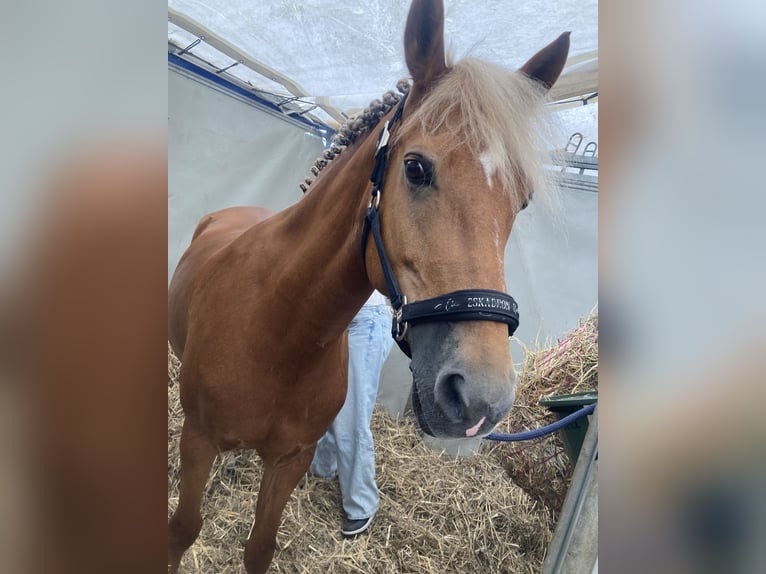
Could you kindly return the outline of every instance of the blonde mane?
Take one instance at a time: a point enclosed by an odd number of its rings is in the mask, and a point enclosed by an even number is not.
[[[541,85],[521,73],[508,71],[494,64],[473,58],[466,58],[449,65],[449,71],[435,86],[412,113],[405,114],[402,127],[394,132],[394,142],[410,130],[417,129],[429,136],[446,129],[454,136],[453,147],[466,146],[490,165],[502,188],[508,195],[515,211],[524,207],[533,196],[555,212],[558,204],[553,172],[544,168],[559,138],[549,113],[544,109],[545,93]],[[333,137],[332,144],[312,166],[312,176],[307,177],[299,186],[304,193],[326,165],[352,143],[378,125],[381,118],[400,101],[401,96],[390,90],[379,100],[375,100],[361,113],[347,122]],[[401,95],[409,90],[408,80],[400,80],[396,87]]]
[[[550,174],[545,168],[546,156],[554,147],[555,136],[549,115],[543,108],[545,98],[542,86],[521,73],[513,73],[493,64],[472,58],[466,58],[454,64],[411,114],[405,116],[400,135],[416,128],[428,136],[446,129],[454,134],[454,147],[467,146],[478,157],[486,157],[494,169],[497,180],[511,199],[514,209],[519,210],[536,193],[536,199],[550,200],[553,196]]]

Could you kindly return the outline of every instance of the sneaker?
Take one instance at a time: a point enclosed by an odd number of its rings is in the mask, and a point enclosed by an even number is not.
[[[312,468],[307,473],[307,475],[324,480],[333,481],[337,478],[337,474],[328,475],[324,475],[317,472]]]
[[[313,462],[312,463],[307,473],[307,474],[311,476],[326,480],[335,480],[337,476],[337,470],[331,472],[331,474],[324,474],[319,472]]]
[[[343,523],[341,530],[341,534],[345,537],[353,537],[362,533],[368,529],[374,517],[374,515],[367,518],[355,520],[346,519]]]

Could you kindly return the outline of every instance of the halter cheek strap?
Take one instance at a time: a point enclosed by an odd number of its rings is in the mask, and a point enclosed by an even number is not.
[[[395,313],[400,313],[406,300],[401,291],[394,275],[382,241],[380,226],[379,208],[388,160],[389,148],[390,129],[401,120],[404,107],[409,91],[406,91],[403,95],[392,117],[386,121],[378,137],[374,166],[370,178],[372,185],[371,196],[365,216],[361,245],[362,260],[366,270],[366,248],[369,236],[372,231],[387,288],[388,295]]]
[[[393,116],[384,125],[379,135],[373,170],[370,178],[373,183],[369,205],[366,211],[361,244],[362,259],[366,269],[366,246],[371,232],[378,254],[391,303],[394,309],[394,315],[392,325],[392,335],[401,349],[408,357],[412,357],[411,350],[405,336],[409,325],[426,322],[447,321],[492,321],[506,323],[511,337],[519,324],[518,305],[509,294],[493,290],[477,289],[456,291],[430,299],[408,303],[397,282],[382,240],[380,228],[379,208],[388,160],[390,129],[401,120],[408,91],[403,96]]]

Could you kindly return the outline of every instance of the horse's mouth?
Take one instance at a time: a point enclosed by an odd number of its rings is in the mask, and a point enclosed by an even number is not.
[[[423,431],[430,436],[434,437],[436,436],[426,421],[422,408],[417,388],[417,384],[413,381],[411,395],[413,411],[414,411],[418,424]]]
[[[463,427],[439,418],[435,420],[431,416],[431,423],[428,422],[429,417],[423,407],[418,389],[417,383],[413,381],[411,393],[411,398],[412,408],[419,427],[426,434],[434,438],[453,439],[458,439],[482,437],[492,432],[497,422],[484,417],[481,418],[474,427],[468,428]]]

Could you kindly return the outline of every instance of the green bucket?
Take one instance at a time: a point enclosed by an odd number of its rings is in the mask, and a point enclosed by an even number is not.
[[[584,407],[596,402],[598,398],[598,391],[588,391],[571,394],[556,395],[541,399],[538,404],[546,407],[560,420]],[[584,416],[572,422],[559,430],[567,454],[572,464],[576,463],[589,426],[588,416]]]

